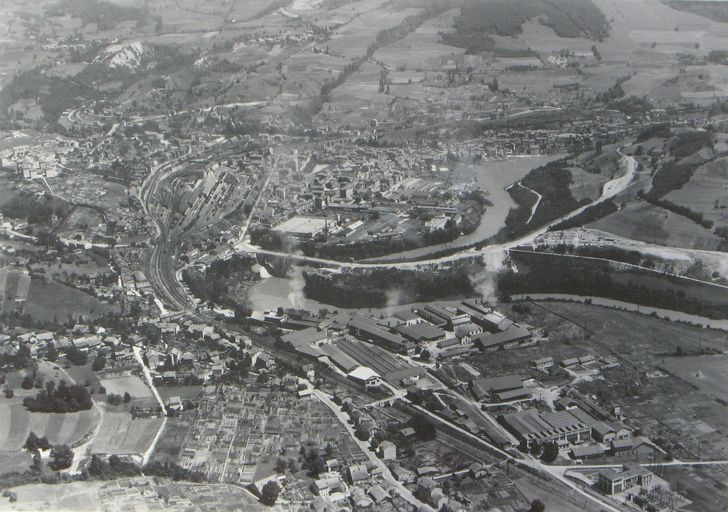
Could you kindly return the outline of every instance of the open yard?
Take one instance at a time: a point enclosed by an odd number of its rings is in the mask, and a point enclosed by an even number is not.
[[[153,395],[149,387],[138,377],[133,375],[131,376],[105,378],[101,380],[101,384],[106,390],[107,394],[114,394],[123,395],[128,392],[133,399],[139,399],[152,398]]]

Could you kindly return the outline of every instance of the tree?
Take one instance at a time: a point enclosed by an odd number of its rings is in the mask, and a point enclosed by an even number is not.
[[[275,465],[275,469],[276,473],[282,474],[285,473],[287,465],[285,460],[281,458],[278,458]]]
[[[59,470],[69,468],[73,461],[73,450],[69,446],[64,444],[65,445],[57,445],[53,447],[50,454],[52,461],[49,466],[54,470]]]
[[[117,394],[111,393],[107,395],[107,402],[112,405],[116,406],[120,404],[122,401],[122,397]]]
[[[262,489],[261,496],[261,500],[265,505],[272,506],[275,504],[280,492],[280,488],[276,481],[271,480],[264,485]]]
[[[88,360],[88,357],[86,353],[76,348],[71,348],[67,353],[67,357],[69,361],[75,365],[80,366],[87,364]]]
[[[21,383],[22,390],[23,389],[28,390],[32,389],[34,384],[34,380],[33,376],[29,375],[26,375],[23,379]]]
[[[531,446],[530,451],[531,455],[536,456],[538,456],[541,452],[541,446],[538,442],[534,441]]]
[[[104,355],[103,354],[99,354],[94,360],[92,364],[92,370],[97,372],[102,370],[106,365],[106,359]]]
[[[365,441],[369,439],[371,435],[371,432],[367,425],[366,425],[362,423],[357,428],[355,432],[357,437],[358,438],[363,441]]]
[[[534,499],[531,503],[530,507],[529,512],[543,512],[545,511],[545,507],[544,503],[540,500],[538,499]]]
[[[46,450],[52,447],[46,437],[38,437],[32,430],[28,436],[28,437],[24,446],[27,450],[31,451],[40,450]]]
[[[130,402],[131,398],[130,394],[127,392],[125,392],[123,398],[124,403],[126,403]]]
[[[56,361],[59,355],[59,353],[57,349],[53,346],[51,346],[48,350],[46,354],[46,359],[51,362],[52,362]]]
[[[558,446],[554,443],[549,443],[544,446],[543,452],[541,458],[544,463],[549,464],[553,463],[559,455],[559,451]]]

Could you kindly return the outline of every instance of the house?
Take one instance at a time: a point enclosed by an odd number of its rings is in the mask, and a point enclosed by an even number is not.
[[[390,499],[389,494],[379,485],[375,485],[370,487],[367,494],[371,497],[375,504],[380,504],[385,501]]]
[[[474,462],[476,463],[471,464],[468,469],[468,473],[471,478],[476,479],[482,478],[488,476],[488,472],[486,467],[482,464],[478,462]]]
[[[610,443],[611,451],[610,449],[612,455],[615,455],[623,453],[628,453],[633,450],[635,445],[634,440],[630,438],[615,440]]]
[[[315,494],[324,498],[329,498],[333,493],[341,490],[342,486],[339,478],[333,475],[329,475],[315,480],[312,484],[311,489]]]
[[[604,422],[600,421],[595,421],[592,425],[592,436],[596,441],[604,443],[610,443],[616,439],[616,429],[612,426]]]
[[[381,377],[373,370],[367,367],[359,366],[349,373],[348,376],[368,388],[371,387],[376,387],[382,384]]]
[[[416,479],[416,474],[413,472],[398,465],[394,465],[390,468],[392,474],[399,482],[406,483],[413,483]]]
[[[83,350],[88,350],[98,346],[102,343],[98,336],[94,335],[80,338],[73,340],[73,344],[76,349]]]
[[[564,368],[571,368],[579,364],[579,359],[577,358],[568,358],[561,361],[560,366]]]
[[[400,439],[404,441],[410,441],[414,439],[416,435],[416,431],[411,427],[406,427],[402,429],[398,432]]]
[[[352,465],[347,468],[347,474],[349,482],[353,484],[359,482],[365,481],[369,479],[369,473],[365,464],[355,464],[357,465]]]
[[[461,343],[470,343],[473,339],[473,337],[483,332],[483,328],[471,322],[466,323],[462,324],[455,327],[455,336],[459,339]]]
[[[554,361],[552,357],[548,357],[542,358],[531,361],[531,366],[538,370],[544,371],[554,365]]]
[[[636,486],[645,487],[651,485],[653,478],[653,474],[648,470],[637,464],[629,463],[624,465],[621,471],[617,471],[611,468],[601,471],[598,476],[597,486],[602,493],[609,495],[613,495],[623,492]]]
[[[180,397],[178,396],[172,396],[167,399],[165,403],[167,409],[169,410],[180,411],[184,410],[184,406]]]
[[[380,443],[378,449],[380,458],[384,460],[395,460],[397,455],[396,445],[394,443],[385,440]]]

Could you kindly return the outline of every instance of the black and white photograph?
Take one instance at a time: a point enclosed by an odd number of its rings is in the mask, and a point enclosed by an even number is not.
[[[0,0],[0,512],[728,512],[728,0]]]

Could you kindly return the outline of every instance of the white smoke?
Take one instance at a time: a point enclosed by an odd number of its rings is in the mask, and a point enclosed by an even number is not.
[[[507,253],[504,249],[497,252],[487,253],[483,255],[482,259],[484,267],[481,271],[470,277],[473,287],[480,296],[487,302],[493,302],[497,300],[497,278],[500,272],[506,269],[507,265]]]
[[[397,306],[402,303],[402,295],[399,289],[394,288],[388,290],[385,292],[386,300],[386,314],[390,317],[393,313],[393,308]]]
[[[301,268],[297,266],[294,266],[288,280],[289,286],[289,290],[288,297],[291,307],[296,308],[304,308],[305,293],[304,295],[305,282]]]

